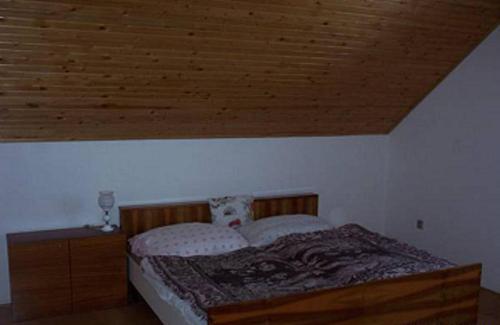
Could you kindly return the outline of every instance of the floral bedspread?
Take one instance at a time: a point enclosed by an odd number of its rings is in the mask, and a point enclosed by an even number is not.
[[[390,278],[453,267],[454,264],[411,246],[369,231],[358,225],[350,224],[335,229],[304,234],[295,234],[283,237],[264,247],[249,247],[225,254],[213,256],[180,257],[176,256],[148,256],[144,262],[148,263],[159,279],[182,299],[190,304],[195,314],[206,320],[206,310],[211,307],[253,300],[307,292],[321,289],[343,287],[370,281]]]

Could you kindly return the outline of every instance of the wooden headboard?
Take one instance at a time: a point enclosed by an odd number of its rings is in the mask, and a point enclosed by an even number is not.
[[[128,238],[154,228],[178,223],[193,222],[210,222],[211,216],[208,201],[202,202],[189,202],[162,204],[146,205],[124,206],[120,207],[120,218],[121,228]],[[307,214],[317,216],[318,210],[318,195],[309,193],[307,194],[256,198],[253,204],[254,219],[260,219],[276,215],[293,214]]]

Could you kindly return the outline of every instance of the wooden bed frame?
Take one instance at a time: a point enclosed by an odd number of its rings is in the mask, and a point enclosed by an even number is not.
[[[476,324],[481,273],[481,263],[438,271],[361,284],[343,288],[329,289],[277,298],[211,308],[207,311],[209,324],[371,324]],[[132,206],[120,207],[121,228],[128,238],[156,227],[185,222],[210,222],[210,211],[207,201],[169,204]],[[254,203],[254,218],[259,219],[275,215],[292,214],[308,214],[316,216],[318,211],[318,197],[315,193],[277,197],[258,198]]]

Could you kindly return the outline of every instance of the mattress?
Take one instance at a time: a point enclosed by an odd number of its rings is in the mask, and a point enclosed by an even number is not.
[[[249,247],[222,255],[185,257],[175,256],[149,256],[140,261],[145,276],[155,288],[160,297],[177,308],[188,321],[198,325],[207,321],[206,311],[211,307],[314,291],[323,289],[344,287],[371,281],[380,280],[425,272],[435,271],[456,266],[454,264],[411,246],[369,231],[358,225],[351,224],[335,229],[303,234],[294,234],[282,237],[269,245],[261,247]]]

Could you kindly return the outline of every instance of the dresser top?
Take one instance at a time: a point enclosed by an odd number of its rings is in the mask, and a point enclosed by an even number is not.
[[[7,234],[7,240],[9,244],[17,244],[35,242],[39,241],[54,240],[63,239],[84,238],[88,237],[109,236],[116,235],[121,233],[120,229],[118,228],[111,232],[103,232],[97,227],[80,227],[78,228],[71,228],[51,230],[36,231],[13,233]]]

